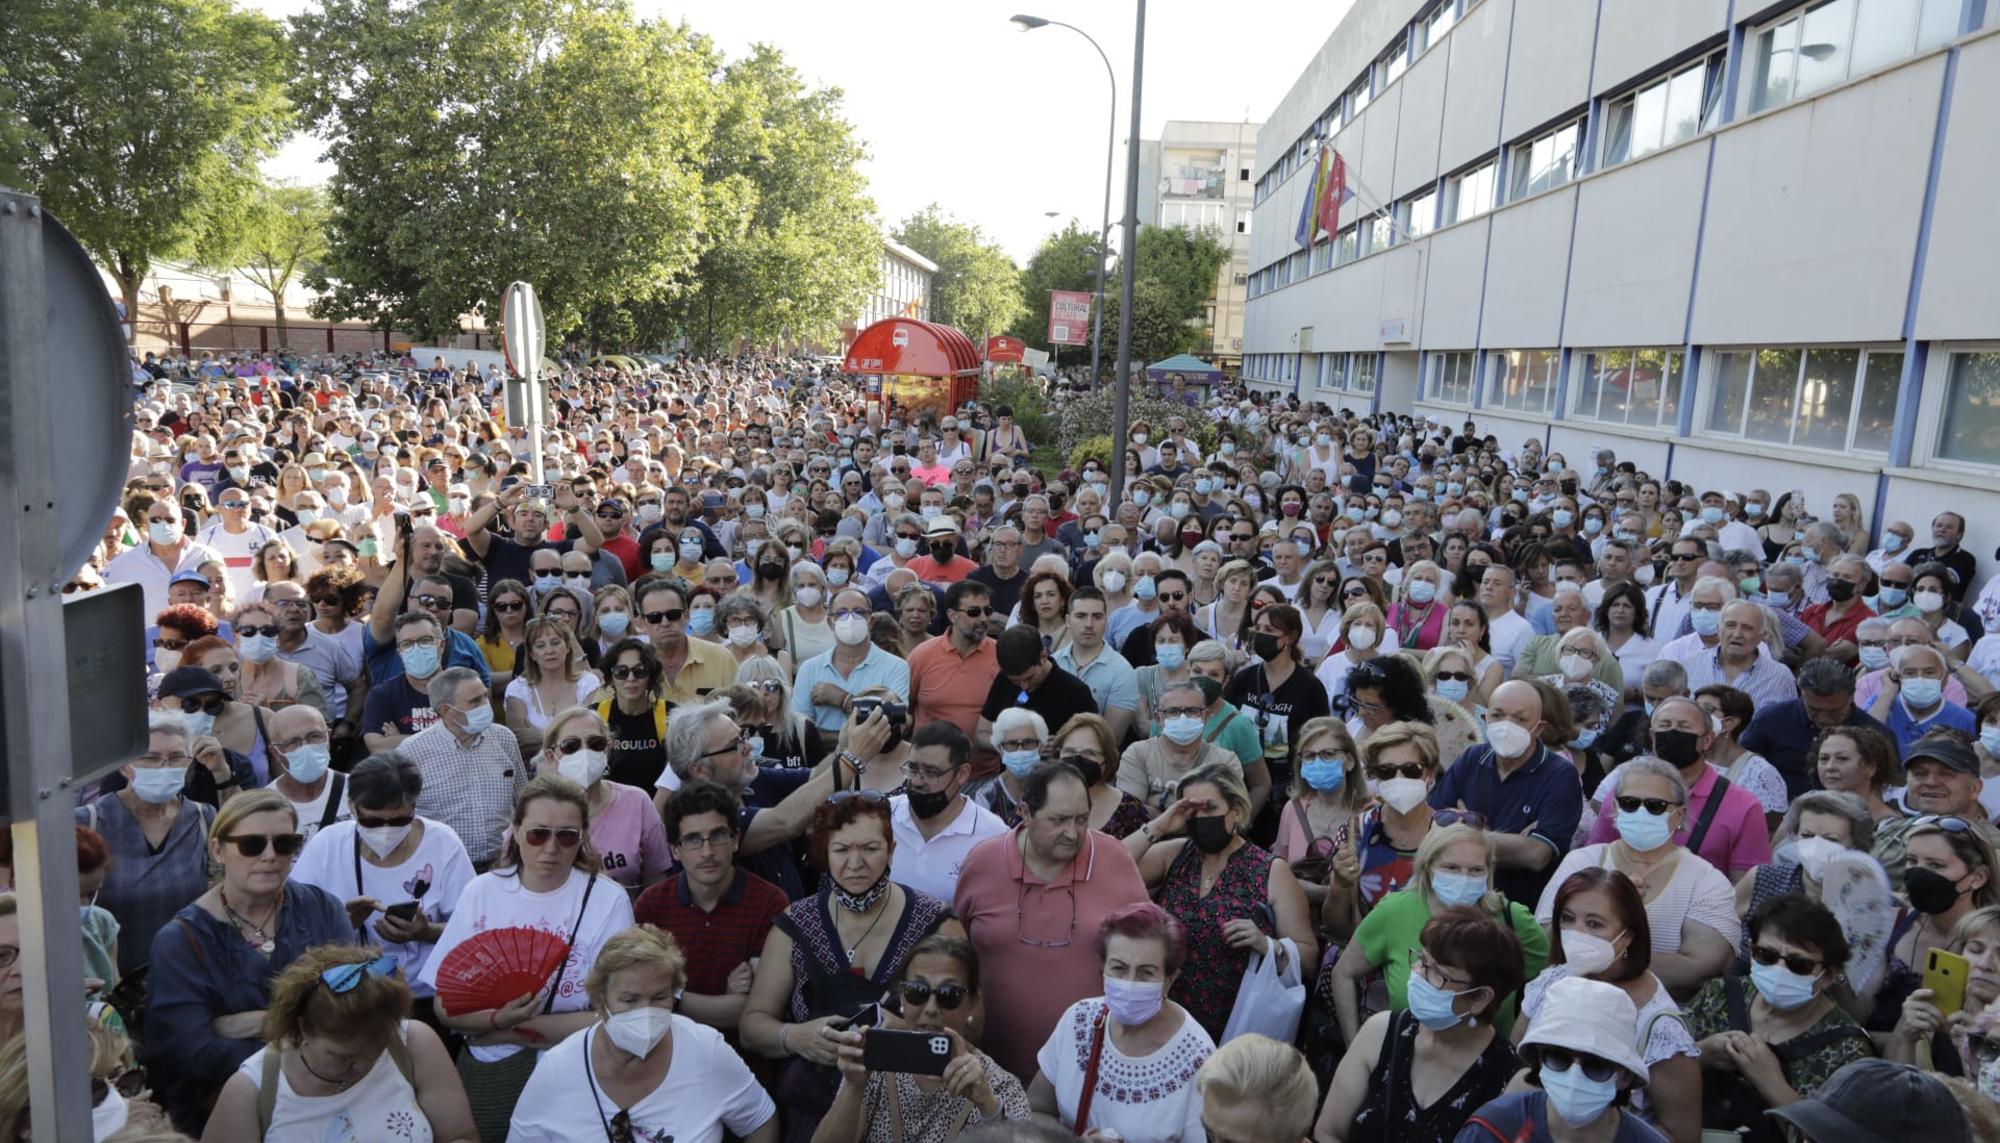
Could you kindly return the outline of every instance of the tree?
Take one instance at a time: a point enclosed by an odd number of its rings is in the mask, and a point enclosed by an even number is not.
[[[780,338],[831,340],[842,322],[854,320],[879,275],[880,243],[859,163],[866,153],[840,114],[842,94],[838,88],[811,89],[775,48],[760,44],[724,70],[716,90],[720,106],[703,168],[708,220],[704,249],[684,296],[680,322],[711,352],[733,336],[764,343]]]
[[[708,42],[681,27],[635,20],[625,0],[326,0],[293,22],[298,98],[305,120],[326,142],[335,170],[329,189],[332,212],[324,268],[307,279],[323,294],[315,309],[324,316],[398,324],[426,337],[455,333],[465,312],[492,314],[508,281],[535,283],[553,340],[566,335],[599,306],[656,302],[683,290],[701,252],[706,203],[701,170],[719,104],[712,82],[721,60]]]
[[[1093,290],[1095,286],[1094,236],[1092,232],[1082,228],[1072,219],[1066,229],[1045,239],[1022,272],[1022,293],[1025,311],[1014,327],[1014,334],[1031,347],[1047,345],[1051,290]],[[1105,357],[1109,361],[1111,343],[1115,340],[1115,328],[1107,311],[1104,326],[1114,335],[1106,338]],[[1115,293],[1115,277],[1107,277],[1107,293]]]
[[[1198,348],[1206,331],[1202,322],[1207,302],[1214,296],[1218,275],[1231,256],[1213,231],[1173,227],[1142,226],[1138,232],[1132,332],[1132,363],[1137,366]],[[1114,362],[1120,299],[1119,291],[1107,288],[1105,327],[1108,333],[1105,359]]]
[[[978,227],[952,219],[935,203],[906,218],[893,234],[894,239],[937,264],[938,268],[931,281],[931,319],[960,329],[977,342],[1014,327],[1026,311],[1019,269],[997,244],[987,241]]]
[[[279,347],[289,348],[285,292],[291,283],[319,270],[319,262],[325,253],[329,210],[323,189],[257,181],[209,220],[196,247],[197,265],[219,271],[238,271],[272,296]]]
[[[282,139],[290,118],[283,91],[284,37],[279,25],[260,14],[238,11],[229,0],[11,0],[0,8],[0,102],[9,121],[0,126],[0,182],[29,188],[117,281],[135,332],[139,286],[156,262],[187,250],[213,201],[232,195]]]

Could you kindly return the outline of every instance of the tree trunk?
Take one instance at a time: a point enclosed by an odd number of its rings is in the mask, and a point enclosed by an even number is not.
[[[138,298],[141,275],[133,270],[128,258],[121,255],[117,258],[114,276],[119,284],[125,308],[128,348],[135,345],[139,322]]]
[[[282,298],[282,292],[274,293],[274,309],[278,348],[282,350],[289,349],[288,329],[286,311]]]

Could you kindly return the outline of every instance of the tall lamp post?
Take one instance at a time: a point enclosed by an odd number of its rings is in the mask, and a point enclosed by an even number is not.
[[[1025,32],[1048,26],[1062,27],[1077,33],[1089,42],[1104,63],[1110,88],[1110,102],[1102,218],[1095,242],[1096,264],[1091,363],[1091,385],[1095,386],[1099,379],[1105,276],[1104,266],[1110,229],[1109,214],[1113,157],[1116,145],[1116,88],[1115,75],[1105,53],[1092,36],[1071,24],[1030,15],[1020,14],[1012,17],[1011,22]]]

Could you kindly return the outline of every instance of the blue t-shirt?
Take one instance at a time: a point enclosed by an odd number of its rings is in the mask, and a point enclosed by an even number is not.
[[[1479,1108],[1456,1136],[1454,1143],[1545,1143],[1553,1139],[1548,1122],[1547,1094],[1540,1089],[1504,1095]],[[1610,1143],[1666,1143],[1666,1136],[1626,1109],[1621,1109],[1619,1123]]]

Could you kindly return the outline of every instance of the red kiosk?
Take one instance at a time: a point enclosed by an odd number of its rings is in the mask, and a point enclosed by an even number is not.
[[[874,376],[868,387],[868,398],[911,413],[929,410],[940,416],[953,412],[976,397],[980,371],[980,357],[970,339],[953,327],[907,318],[890,318],[872,324],[855,337],[842,366],[846,372]]]

